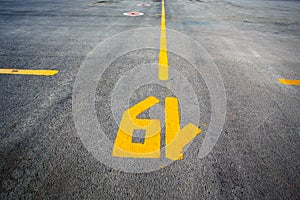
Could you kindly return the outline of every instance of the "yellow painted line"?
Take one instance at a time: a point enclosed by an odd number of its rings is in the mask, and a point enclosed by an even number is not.
[[[158,76],[159,80],[168,80],[168,59],[167,46],[166,29],[166,25],[165,8],[165,4],[164,0],[162,0],[162,6],[161,19],[161,23],[160,42],[160,48],[158,66]]]
[[[24,69],[26,70],[22,69],[0,69],[0,74],[4,74],[21,75],[28,75],[45,76],[52,76],[58,73],[60,71],[56,70],[30,70]]]
[[[180,116],[178,99],[174,97],[166,97],[165,100],[165,120],[166,130],[165,137],[166,147],[165,145],[166,153],[166,158],[173,160],[182,160],[184,156],[184,147],[193,140],[196,136],[202,132],[202,130],[193,124],[191,123],[187,124],[184,128],[180,129]]]
[[[300,80],[291,80],[283,79],[279,79],[279,81],[281,84],[290,85],[294,85],[299,86],[300,84]]]

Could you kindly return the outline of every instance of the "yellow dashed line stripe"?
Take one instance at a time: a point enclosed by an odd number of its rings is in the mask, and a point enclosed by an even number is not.
[[[294,85],[299,86],[300,84],[300,80],[291,80],[283,79],[279,79],[279,81],[281,84],[290,85]]]
[[[6,74],[23,75],[28,75],[45,76],[52,76],[58,73],[60,71],[56,70],[35,70],[13,69],[0,69],[0,74]]]
[[[168,58],[167,47],[166,28],[165,9],[165,5],[164,0],[162,0],[162,8],[161,19],[161,23],[160,42],[160,48],[158,66],[158,76],[159,80],[168,80]]]

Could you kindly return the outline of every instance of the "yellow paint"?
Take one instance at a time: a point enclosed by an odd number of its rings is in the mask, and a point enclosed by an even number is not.
[[[118,157],[144,158],[160,158],[160,143],[161,125],[159,120],[155,119],[138,119],[137,116],[154,105],[160,102],[158,98],[151,96],[141,102],[137,104],[125,111],[122,117],[116,139],[114,145],[112,155]],[[142,129],[146,131],[145,139],[143,144],[141,143],[133,143],[132,138],[133,132],[137,129]]]
[[[166,24],[165,9],[165,5],[164,0],[162,0],[162,8],[161,19],[161,23],[160,42],[160,48],[158,66],[158,74],[159,80],[168,80],[168,56],[167,47],[166,28]]]
[[[166,144],[166,157],[172,160],[179,160],[183,159],[183,148],[194,139],[197,135],[201,133],[202,130],[193,124],[191,122],[182,129],[180,129],[180,115],[178,105],[178,99],[173,97],[167,97],[165,100],[165,108],[166,140],[165,138]]]
[[[146,110],[158,103],[159,103],[159,99],[151,96],[123,112],[122,118],[114,145],[112,155],[116,157],[145,158],[160,158],[161,122],[157,119],[138,119],[137,116]],[[165,109],[166,139],[165,137],[166,145],[166,158],[173,160],[179,160],[183,159],[183,155],[184,147],[194,139],[202,130],[193,124],[191,123],[187,124],[183,129],[180,129],[180,114],[178,104],[178,99],[174,97],[167,97],[165,100]],[[146,133],[144,143],[133,143],[132,140],[134,130],[145,130]]]
[[[279,82],[283,84],[290,85],[294,85],[299,86],[300,84],[300,80],[291,80],[283,79],[279,79]]]
[[[56,70],[35,70],[13,69],[0,69],[0,74],[8,74],[25,75],[29,75],[46,76],[52,76],[58,73],[60,71]]]

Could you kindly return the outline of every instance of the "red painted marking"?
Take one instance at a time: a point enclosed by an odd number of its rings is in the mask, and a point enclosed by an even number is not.
[[[124,13],[124,15],[131,16],[140,16],[144,14],[140,12],[126,12],[128,13]]]
[[[136,4],[139,6],[146,7],[152,5],[147,3],[143,3],[141,4]]]

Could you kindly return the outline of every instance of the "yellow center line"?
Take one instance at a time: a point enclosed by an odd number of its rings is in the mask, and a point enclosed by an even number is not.
[[[168,59],[167,44],[166,31],[166,27],[165,8],[165,4],[164,0],[162,0],[162,6],[161,19],[161,23],[160,42],[160,48],[158,66],[158,76],[159,80],[168,80]]]
[[[299,86],[300,84],[300,80],[291,80],[283,79],[279,79],[279,81],[281,84],[290,85],[294,85]]]
[[[45,76],[52,76],[58,73],[60,71],[56,70],[30,70],[24,69],[26,70],[22,69],[0,69],[0,74],[9,74],[24,75],[28,75]]]

